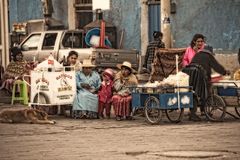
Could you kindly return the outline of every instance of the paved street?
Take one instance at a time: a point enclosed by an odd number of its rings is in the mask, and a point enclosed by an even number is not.
[[[22,160],[48,160],[97,159],[157,159],[199,159],[203,158],[208,159],[240,159],[240,121],[227,116],[225,122],[214,123],[205,121],[201,122],[189,122],[186,114],[182,123],[176,124],[170,123],[165,117],[159,125],[150,125],[145,122],[143,117],[136,117],[136,120],[130,121],[122,121],[118,122],[113,119],[107,120],[76,120],[60,116],[50,116],[50,119],[54,119],[57,123],[53,125],[21,124],[6,124],[0,123],[0,160],[11,160],[15,159]]]

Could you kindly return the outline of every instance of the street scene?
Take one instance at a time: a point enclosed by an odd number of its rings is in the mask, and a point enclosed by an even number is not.
[[[83,120],[67,118],[62,116],[51,116],[49,117],[57,122],[53,125],[23,124],[6,124],[0,123],[0,144],[1,148],[0,153],[0,159],[5,160],[19,159],[24,160],[28,159],[35,160],[47,159],[51,160],[60,159],[131,159],[167,159],[165,160],[200,159],[235,160],[240,159],[239,131],[240,125],[239,120],[227,116],[223,122],[212,123],[204,120],[200,122],[192,122],[188,120],[187,110],[182,122],[177,124],[171,123],[164,116],[162,122],[158,125],[151,125],[146,122],[143,117],[137,115],[136,120],[130,121],[117,121],[112,118],[108,120]]]
[[[108,160],[115,159],[146,159],[181,160],[185,159],[234,160],[240,159],[240,66],[240,32],[239,28],[240,22],[236,15],[240,15],[240,0],[223,0],[219,1],[197,0],[193,1],[181,0],[57,0],[1,0],[0,5],[0,155],[0,160],[50,160],[81,159],[85,160],[100,159]]]

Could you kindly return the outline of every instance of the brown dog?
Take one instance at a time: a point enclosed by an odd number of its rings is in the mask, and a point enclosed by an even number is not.
[[[8,109],[4,109],[0,114],[0,122],[5,123],[25,123],[42,124],[55,124],[55,121],[48,120],[48,114],[45,112],[40,110],[34,109],[24,109],[18,110]]]

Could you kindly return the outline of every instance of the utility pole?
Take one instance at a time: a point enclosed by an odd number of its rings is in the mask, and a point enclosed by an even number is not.
[[[0,25],[0,43],[0,65],[2,65],[5,69],[8,64],[9,62],[10,53],[9,52],[9,31],[8,22],[9,24],[8,17],[8,1],[6,0],[1,0],[0,3],[0,20],[1,18]]]
[[[161,19],[160,18],[161,22],[161,31],[163,34],[163,42],[165,43],[165,47],[168,48],[172,47],[171,46],[171,28],[170,23],[171,25],[170,16],[170,0],[161,0],[161,17],[160,15]]]
[[[148,42],[149,41],[148,36],[148,30],[149,32],[148,27],[149,29],[148,22],[149,24],[148,17],[148,0],[141,0],[141,26],[140,24],[141,28],[141,51],[142,51],[141,55],[144,56],[145,56],[146,51]]]

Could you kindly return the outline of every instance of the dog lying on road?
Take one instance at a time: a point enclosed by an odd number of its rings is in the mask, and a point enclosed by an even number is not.
[[[44,111],[39,110],[35,109],[24,109],[18,110],[8,109],[4,109],[6,110],[2,110],[0,114],[0,122],[5,123],[25,123],[42,124],[55,124],[55,121],[48,120],[48,114]]]

